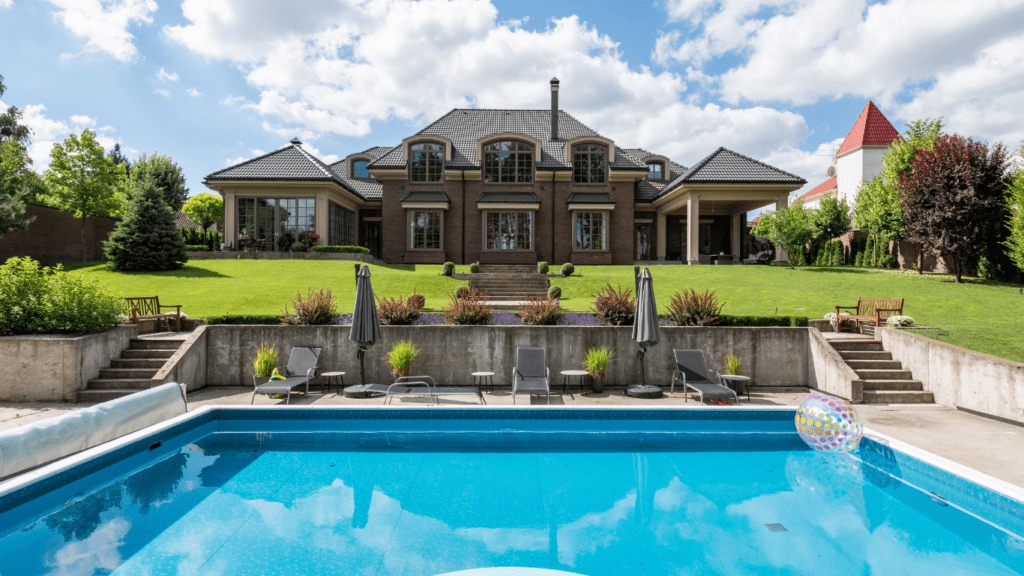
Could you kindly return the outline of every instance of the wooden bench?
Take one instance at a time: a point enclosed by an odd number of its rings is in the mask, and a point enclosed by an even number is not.
[[[176,331],[180,332],[181,310],[181,305],[161,305],[157,296],[153,297],[146,297],[126,298],[129,308],[132,322],[138,324],[140,320],[145,321],[147,320],[176,319]],[[161,313],[162,308],[175,308],[175,312]]]
[[[842,332],[842,320],[852,320],[854,325],[854,331],[860,332],[860,321],[874,321],[876,326],[882,326],[884,321],[891,316],[902,315],[904,299],[881,299],[859,298],[857,306],[853,307],[836,306],[836,332]],[[854,314],[844,314],[840,319],[840,310],[855,310]]]

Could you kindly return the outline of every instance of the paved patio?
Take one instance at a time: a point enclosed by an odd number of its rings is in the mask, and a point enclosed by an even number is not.
[[[912,445],[1024,488],[1024,427],[1004,423],[935,405],[898,405],[862,404],[855,407],[867,427]],[[560,385],[551,395],[551,405],[568,406],[700,406],[691,398],[688,403],[681,392],[667,394],[664,398],[647,400],[624,397],[621,390],[611,390],[600,394],[572,392],[562,395]],[[12,428],[75,410],[87,405],[66,403],[62,404],[14,404],[0,405],[0,430]],[[253,389],[240,387],[211,387],[189,394],[189,409],[210,405],[249,405]],[[382,398],[348,399],[333,390],[324,392],[314,386],[308,396],[294,395],[291,404],[324,406],[335,405],[374,407],[383,405]],[[796,406],[798,397],[807,392],[799,387],[782,391],[754,391],[749,402],[741,397],[741,405],[766,406]],[[487,403],[492,406],[513,405],[510,391],[501,389],[483,394]],[[478,405],[475,396],[442,398],[442,405],[465,406]],[[428,400],[419,398],[394,399],[393,406],[425,406]],[[544,397],[519,395],[517,405],[544,405]],[[264,406],[283,405],[285,400],[258,396],[254,405]]]

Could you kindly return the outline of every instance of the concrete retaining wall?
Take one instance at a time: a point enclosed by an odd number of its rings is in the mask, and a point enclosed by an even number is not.
[[[809,331],[809,352],[808,357],[809,365],[808,370],[813,378],[810,386],[831,394],[848,400],[852,403],[863,403],[863,385],[857,374],[823,336],[819,330],[812,328]]]
[[[445,385],[471,385],[473,371],[495,371],[495,384],[509,384],[517,347],[544,347],[547,351],[553,386],[561,384],[560,370],[581,369],[587,348],[606,346],[614,352],[608,383],[612,386],[637,383],[636,344],[631,340],[631,327],[617,327],[383,326],[382,341],[369,349],[365,361],[368,382],[392,382],[393,378],[386,363],[386,353],[397,340],[411,340],[422,350],[412,371],[417,374],[428,374]],[[703,349],[710,369],[724,371],[724,355],[735,352],[743,361],[742,374],[753,376],[753,384],[759,386],[809,386],[812,380],[807,328],[672,328],[661,329],[662,341],[647,353],[648,382],[668,386],[674,369],[672,348],[698,348]],[[278,365],[286,365],[291,347],[305,345],[324,346],[323,371],[347,371],[346,383],[357,383],[359,367],[356,357],[357,346],[348,339],[349,326],[241,326],[215,325],[207,327],[207,385],[251,385],[253,373],[251,360],[260,341],[276,345],[280,353]]]
[[[131,339],[137,336],[137,328],[132,325],[116,327],[100,333],[76,337],[65,337],[57,335],[17,336],[0,337],[0,401],[13,402],[57,402],[63,400],[74,401],[76,393],[84,388],[88,381],[99,376],[100,369],[109,366],[111,358],[118,357],[121,351],[128,347]]]
[[[876,333],[886,351],[891,352],[894,360],[902,362],[905,369],[911,370],[914,378],[922,382],[925,390],[933,392],[936,402],[943,405],[965,409],[1017,422],[1024,423],[1024,364],[1003,359],[968,350],[906,331],[883,326]]]
[[[186,385],[186,392],[195,391],[205,386],[207,381],[207,347],[208,343],[207,326],[203,325],[196,328],[161,369],[151,380],[153,386],[173,382]]]

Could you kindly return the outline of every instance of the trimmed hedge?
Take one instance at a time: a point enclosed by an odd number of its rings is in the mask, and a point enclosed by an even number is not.
[[[234,315],[212,316],[206,318],[206,324],[211,325],[219,324],[220,325],[278,325],[282,324],[282,318],[275,315],[242,315]]]
[[[545,275],[549,273],[549,266],[547,262],[538,262],[537,267],[538,273],[541,274],[545,274]]]
[[[442,274],[445,276],[452,276],[454,272],[455,268],[454,262],[444,262]]]
[[[350,253],[369,254],[370,252],[368,248],[357,246],[312,246],[312,251],[320,253]]]
[[[744,327],[808,327],[808,318],[803,316],[739,315],[738,316],[722,315],[721,317],[722,321],[720,326]]]
[[[478,264],[474,262],[469,267],[469,272],[473,274],[478,273],[479,273],[479,266]]]
[[[185,245],[186,251],[205,252],[211,251],[209,247],[205,245]]]

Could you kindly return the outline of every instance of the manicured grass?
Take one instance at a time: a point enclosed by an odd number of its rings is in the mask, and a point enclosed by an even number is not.
[[[904,312],[921,324],[941,327],[951,334],[945,340],[967,348],[1018,361],[1024,361],[1024,298],[1015,285],[971,279],[959,286],[944,276],[849,268],[785,268],[762,266],[689,266],[669,265],[651,267],[656,299],[663,312],[673,293],[689,287],[715,290],[725,305],[722,313],[736,315],[801,315],[818,319],[838,305],[855,305],[859,296],[881,298],[905,297]],[[351,311],[355,293],[353,262],[341,261],[273,260],[197,260],[178,272],[118,274],[101,264],[72,268],[95,277],[125,296],[159,295],[163,303],[184,305],[183,310],[193,317],[231,313],[280,314],[301,289],[327,287],[335,293],[343,312]],[[440,265],[370,265],[373,283],[377,296],[407,296],[415,289],[426,296],[427,308],[440,308],[448,302],[448,295],[465,282],[440,275]],[[606,283],[633,288],[632,266],[580,267],[572,277],[550,279],[563,290],[562,307],[573,310],[589,310],[594,293]],[[468,272],[468,266],[458,266],[457,272]]]

